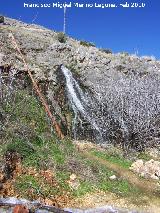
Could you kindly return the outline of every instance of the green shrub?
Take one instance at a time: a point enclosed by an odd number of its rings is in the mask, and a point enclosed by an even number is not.
[[[108,54],[112,54],[112,50],[103,48],[101,48],[100,51],[105,53]]]
[[[57,34],[57,38],[60,43],[66,43],[67,39],[66,35],[62,32],[60,32]]]
[[[92,153],[93,154],[98,157],[102,159],[106,160],[110,162],[118,165],[124,168],[129,168],[131,166],[132,162],[130,160],[123,158],[125,157],[120,156],[117,154],[113,155],[115,154],[110,155],[104,152],[100,152],[100,151],[93,150]]]
[[[95,44],[91,42],[84,41],[80,41],[80,45],[86,46],[87,47],[91,47],[89,46],[95,47]]]
[[[4,23],[4,16],[0,15],[0,23]]]
[[[129,56],[129,53],[127,52],[121,52],[121,54],[125,56]]]

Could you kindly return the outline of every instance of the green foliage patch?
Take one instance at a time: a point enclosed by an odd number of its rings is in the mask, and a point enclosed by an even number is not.
[[[95,47],[95,44],[91,42],[84,41],[80,41],[80,45],[87,47]]]
[[[107,160],[120,166],[124,168],[129,168],[131,166],[132,162],[130,160],[126,159],[123,157],[116,154],[115,155],[111,154],[113,155],[110,155],[107,153],[99,151],[93,150],[92,149],[92,154],[94,154],[96,156],[105,160]]]
[[[23,174],[16,179],[15,186],[22,196],[26,198],[32,199],[28,191],[31,187],[33,191],[32,197],[41,196],[47,197],[50,193],[54,195],[63,193],[63,191],[67,191],[72,196],[77,197],[85,195],[87,193],[96,192],[97,190],[106,191],[110,191],[123,196],[132,196],[133,194],[137,194],[137,188],[133,186],[126,181],[119,178],[113,182],[108,178],[112,175],[117,174],[98,162],[90,160],[83,156],[83,154],[78,152],[75,146],[70,139],[59,140],[55,135],[51,134],[46,114],[38,99],[31,95],[26,91],[17,91],[14,101],[7,103],[4,107],[5,112],[9,117],[9,125],[13,126],[12,131],[8,130],[7,134],[8,141],[3,147],[1,146],[3,155],[7,151],[15,151],[19,153],[22,158],[22,166],[26,168],[34,168],[38,171],[51,169],[55,171],[55,177],[58,183],[59,187],[52,187],[42,179],[37,179],[31,175]],[[109,161],[125,168],[130,166],[131,162],[118,155],[110,155],[99,151],[93,150],[90,152],[100,158],[109,160]],[[75,173],[80,184],[77,189],[71,189],[68,183],[71,174]]]
[[[112,54],[112,50],[111,49],[101,48],[99,50],[104,53],[108,54]]]
[[[59,32],[57,35],[57,40],[61,43],[66,43],[67,39],[67,37],[63,32]]]

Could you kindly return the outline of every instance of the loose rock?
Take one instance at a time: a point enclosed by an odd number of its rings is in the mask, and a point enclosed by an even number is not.
[[[137,173],[141,176],[146,178],[150,178],[155,180],[159,180],[160,178],[160,162],[158,161],[156,161],[152,159],[150,161],[144,162],[144,161],[140,159],[136,161],[131,165],[130,169],[136,173]]]

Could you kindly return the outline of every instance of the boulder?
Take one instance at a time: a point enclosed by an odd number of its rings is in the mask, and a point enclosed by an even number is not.
[[[130,168],[130,169],[136,173],[142,173],[144,166],[143,160],[139,159],[133,163]]]
[[[155,180],[159,180],[160,178],[160,162],[158,161],[156,161],[152,159],[146,162],[144,162],[144,161],[140,159],[136,161],[131,165],[130,169],[134,172],[137,173],[141,176],[146,178],[150,178]]]

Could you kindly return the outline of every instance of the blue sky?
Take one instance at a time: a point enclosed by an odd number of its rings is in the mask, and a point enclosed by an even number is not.
[[[68,35],[77,39],[89,41],[95,43],[97,47],[107,48],[112,49],[113,52],[126,52],[133,53],[138,52],[139,55],[152,55],[159,59],[160,59],[160,0],[128,0],[128,3],[138,2],[140,6],[142,2],[147,5],[143,8],[125,8],[121,7],[100,9],[101,8],[77,8],[73,7],[67,9],[67,23],[66,30]],[[51,29],[58,31],[63,31],[63,9],[55,8],[24,8],[23,3],[50,3],[50,4],[58,2],[62,3],[71,1],[67,0],[66,1],[60,0],[58,1],[52,0],[0,0],[0,13],[19,20],[30,23],[35,19],[34,23],[39,24]],[[118,5],[121,3],[125,5],[126,0],[72,0],[72,5],[74,2],[85,3],[114,3]]]

